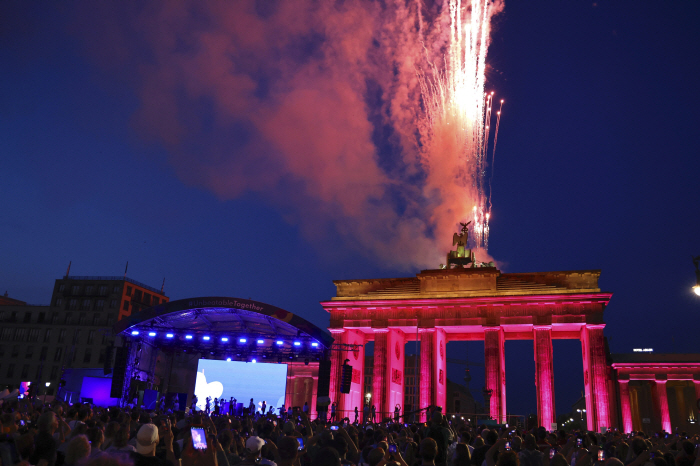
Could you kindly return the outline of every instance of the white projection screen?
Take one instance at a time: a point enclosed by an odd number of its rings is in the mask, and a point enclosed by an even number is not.
[[[251,398],[253,398],[257,410],[260,410],[260,402],[265,401],[267,405],[277,408],[284,404],[287,372],[287,364],[261,363],[199,359],[196,377],[195,394],[198,399],[197,408],[204,411],[207,397],[224,399],[227,401],[232,397],[236,398],[238,403],[243,403],[244,408],[248,406]],[[213,411],[213,402],[210,406]]]

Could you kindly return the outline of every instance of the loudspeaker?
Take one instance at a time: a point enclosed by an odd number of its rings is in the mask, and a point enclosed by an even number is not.
[[[331,367],[331,361],[319,361],[319,368],[318,378],[317,397],[325,397],[329,396],[330,383]]]
[[[340,393],[345,394],[350,393],[351,384],[352,380],[352,373],[353,367],[347,364],[347,359],[342,368],[340,389]]]
[[[112,382],[110,394],[110,397],[115,398],[122,398],[124,382],[126,376],[127,362],[129,354],[129,348],[125,347],[121,347],[116,349],[116,354],[114,364],[114,371],[112,377]]]
[[[112,361],[114,353],[114,347],[115,346],[111,345],[106,348],[104,361],[103,372],[104,375],[108,375],[112,373]]]

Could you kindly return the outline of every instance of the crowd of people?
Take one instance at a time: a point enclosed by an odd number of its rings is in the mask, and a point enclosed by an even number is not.
[[[149,411],[138,408],[99,408],[87,404],[67,405],[58,401],[45,405],[39,400],[25,400],[7,402],[1,407],[0,466],[20,465],[47,466],[320,466],[700,466],[697,435],[689,437],[683,433],[647,435],[641,432],[624,434],[613,429],[604,434],[589,432],[548,432],[542,427],[529,430],[503,427],[485,428],[459,420],[450,421],[438,409],[428,413],[429,421],[422,423],[403,423],[392,417],[381,422],[353,423],[347,418],[334,422],[312,420],[300,409],[280,417],[271,413],[256,416],[219,414]]]

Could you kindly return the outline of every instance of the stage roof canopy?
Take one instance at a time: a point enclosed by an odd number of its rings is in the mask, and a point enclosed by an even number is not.
[[[227,348],[243,350],[249,354],[251,350],[256,353],[272,350],[276,351],[295,350],[315,353],[330,348],[334,339],[325,331],[297,315],[266,303],[230,297],[197,297],[168,302],[142,311],[121,320],[114,325],[114,332],[129,338],[137,338],[146,340],[152,345],[162,347],[171,346],[187,348],[193,346],[199,347],[214,346],[221,350]]]

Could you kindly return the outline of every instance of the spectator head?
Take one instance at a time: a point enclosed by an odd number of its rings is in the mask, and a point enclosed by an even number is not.
[[[88,430],[87,436],[90,442],[93,447],[97,448],[104,443],[105,437],[103,432],[101,428],[97,427],[93,427]]]
[[[246,450],[248,450],[247,456],[250,458],[256,458],[260,456],[262,448],[266,442],[259,437],[255,436],[250,436],[246,441]]]
[[[332,446],[334,439],[332,432],[327,430],[325,430],[321,432],[319,440],[319,444],[323,449],[323,447]]]
[[[693,456],[695,448],[694,443],[689,440],[684,440],[681,445],[682,449],[686,456],[691,457]]]
[[[471,456],[468,448],[466,444],[460,443],[456,445],[453,458],[453,462],[454,466],[468,466],[471,462]]]
[[[523,445],[525,449],[532,451],[536,449],[537,447],[537,443],[535,437],[531,434],[526,434],[524,438]]]
[[[144,424],[139,430],[136,436],[136,451],[140,454],[146,456],[155,456],[156,447],[159,441],[158,430],[157,426],[153,424]],[[119,431],[126,431],[127,435],[127,442],[128,440],[128,430],[125,426]]]
[[[65,455],[65,464],[70,465],[74,465],[81,460],[90,456],[91,448],[88,438],[84,435],[78,435],[71,440],[68,444]]]
[[[224,450],[225,451],[229,451],[230,447],[234,440],[233,433],[229,430],[221,430],[218,436],[218,440]]]
[[[293,434],[295,428],[294,424],[290,421],[286,421],[283,426],[283,430],[284,434],[289,435]]]
[[[52,411],[46,411],[40,416],[38,420],[37,425],[39,432],[47,433],[52,435],[58,428],[58,420],[55,413]]]
[[[344,459],[348,451],[348,445],[346,440],[342,437],[338,437],[336,438],[335,438],[332,446],[335,448],[339,455],[341,459]]]
[[[420,456],[423,461],[428,462],[434,461],[437,455],[438,451],[437,443],[432,438],[428,437],[421,441],[420,446]]]
[[[646,443],[643,438],[639,437],[635,437],[632,439],[631,446],[632,450],[635,456],[637,456],[647,449],[647,447]]]
[[[484,439],[486,444],[489,445],[494,445],[498,440],[498,433],[494,430],[488,430],[484,438],[482,434],[482,436]]]
[[[498,459],[497,466],[519,466],[519,458],[515,451],[509,450],[511,451],[505,451],[498,455]]]
[[[384,450],[380,448],[373,448],[369,453],[367,457],[367,463],[371,466],[376,466],[383,458],[385,454]]]
[[[554,456],[550,461],[550,466],[569,466],[569,465],[566,459],[561,453],[558,453],[554,455]],[[620,462],[620,465],[611,465],[614,466],[623,466]],[[608,466],[607,462],[605,466]]]
[[[298,455],[299,442],[296,437],[284,436],[278,443],[278,452],[282,460],[289,463],[293,463],[296,459]]]
[[[330,447],[325,447],[320,449],[312,460],[311,466],[341,466],[341,462],[340,457],[338,453],[334,448]]]
[[[442,412],[436,411],[434,413],[433,411],[431,418],[432,422],[436,424],[440,424],[442,422],[443,418]]]

